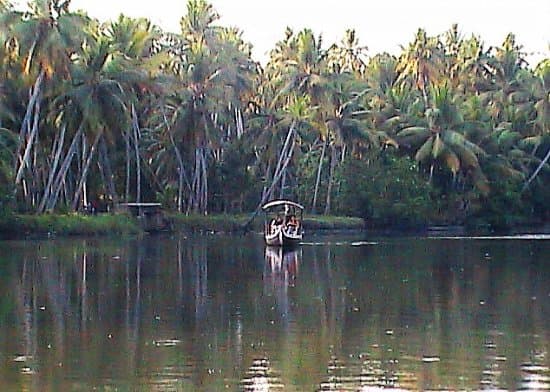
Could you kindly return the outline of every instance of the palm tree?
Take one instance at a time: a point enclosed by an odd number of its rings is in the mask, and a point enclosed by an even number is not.
[[[424,29],[419,29],[416,34],[414,41],[410,43],[408,48],[405,49],[399,60],[398,72],[400,73],[399,79],[403,82],[410,80],[421,92],[424,99],[425,108],[429,107],[429,93],[430,86],[440,78],[443,65],[443,57],[444,59],[443,47],[438,37],[428,37]]]
[[[162,70],[167,67],[169,60],[165,51],[159,48],[162,37],[161,32],[147,20],[142,18],[134,19],[121,15],[118,19],[107,25],[105,31],[110,43],[119,55],[126,60],[124,65],[118,70],[118,79],[125,90],[125,101],[127,117],[130,121],[118,127],[124,139],[125,151],[125,188],[124,197],[125,201],[130,201],[131,165],[132,159],[135,164],[135,200],[140,203],[142,195],[142,163],[146,162],[141,152],[141,144],[142,126],[146,121],[144,117],[150,106],[155,106],[155,98],[151,103],[151,97],[161,95],[166,86]]]
[[[356,78],[361,78],[365,72],[366,66],[366,58],[367,46],[359,46],[359,41],[355,30],[349,29],[345,31],[344,37],[339,45],[334,44],[327,50],[328,64],[329,69],[336,73],[348,72],[353,74]]]
[[[51,79],[54,74],[61,78],[68,75],[68,67],[71,55],[77,52],[83,40],[83,27],[87,20],[80,15],[69,13],[68,8],[71,0],[35,0],[28,4],[30,9],[13,28],[24,58],[24,72],[34,78],[26,114],[22,122],[20,137],[21,147],[16,168],[16,186],[23,180],[23,170],[31,166],[30,157],[31,149],[37,135],[40,112],[40,103],[44,81]]]
[[[210,4],[203,0],[190,0],[187,5],[187,15],[181,20],[182,38],[173,37],[178,48],[172,51],[173,64],[172,68],[178,81],[172,94],[180,106],[168,122],[168,126],[173,130],[169,133],[174,140],[172,144],[177,152],[181,176],[183,176],[183,155],[192,162],[189,181],[191,188],[187,205],[189,211],[207,214],[209,197],[208,182],[209,163],[211,159],[220,159],[223,154],[223,143],[234,137],[240,137],[243,132],[243,124],[241,100],[249,86],[248,74],[255,68],[250,58],[250,47],[243,42],[240,34],[237,30],[220,28],[212,25],[219,17]],[[180,177],[179,186],[181,194],[182,177]]]
[[[546,59],[539,63],[535,70],[536,77],[533,88],[533,93],[535,100],[534,108],[536,111],[536,117],[533,122],[534,135],[523,140],[524,144],[533,145],[533,156],[539,147],[544,141],[548,141],[550,136],[550,60]],[[524,186],[524,190],[530,185],[550,159],[550,147],[544,157],[530,176]]]
[[[277,43],[277,47],[272,53],[266,68],[266,74],[275,87],[277,94],[271,103],[272,107],[284,105],[284,101],[288,93],[305,94],[310,96],[312,105],[317,105],[326,93],[327,52],[322,49],[322,41],[321,37],[316,38],[312,30],[306,29],[296,34],[291,30],[287,30],[285,39]]]
[[[458,53],[453,55],[453,63],[449,71],[452,76],[453,83],[453,87],[464,94],[472,94],[481,93],[491,90],[493,83],[493,72],[490,65],[491,61],[490,51],[485,49],[483,44],[480,38],[473,35],[469,38],[460,40],[459,43]]]
[[[479,158],[486,155],[485,151],[467,139],[462,132],[463,121],[453,101],[452,91],[448,85],[432,88],[432,107],[426,110],[424,119],[415,126],[405,128],[396,134],[396,139],[401,147],[414,151],[416,162],[429,165],[430,179],[432,179],[436,163],[449,170],[452,174],[454,180],[458,179],[457,175],[462,174],[464,178],[470,178],[477,189],[484,194],[489,192],[488,182],[481,168]]]
[[[284,107],[286,102],[290,102],[291,96],[302,95],[314,107],[315,117],[310,119],[310,123],[314,125],[318,139],[322,142],[317,144],[321,149],[320,157],[314,194],[312,202],[312,210],[315,210],[320,179],[326,148],[329,143],[329,135],[330,129],[327,125],[328,118],[336,114],[331,114],[331,108],[327,106],[330,96],[330,92],[327,52],[323,50],[321,37],[316,38],[311,30],[306,29],[296,34],[291,30],[287,29],[285,38],[277,44],[276,48],[271,54],[271,58],[267,66],[266,73],[275,94],[271,103],[271,107]]]

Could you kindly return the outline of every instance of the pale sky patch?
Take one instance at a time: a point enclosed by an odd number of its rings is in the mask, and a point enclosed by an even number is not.
[[[311,0],[211,0],[210,2],[221,16],[220,25],[239,27],[243,32],[245,40],[251,42],[254,47],[253,54],[256,59],[264,61],[277,41],[283,38],[286,25],[297,31],[308,27],[316,34],[322,34],[325,47],[341,40],[346,29],[355,28],[361,45],[367,46],[371,55],[385,51],[396,54],[413,39],[418,27],[425,28],[430,35],[442,33],[450,28],[453,23],[458,23],[460,32],[467,38],[472,34],[479,35],[487,47],[500,45],[509,32],[515,33],[518,43],[523,45],[533,66],[541,59],[550,57],[550,0],[385,0],[381,1],[363,0],[343,0],[333,1]],[[168,31],[179,32],[179,20],[186,12],[186,0],[73,0],[71,6],[73,10],[84,9],[88,14],[101,20],[115,19],[120,13],[133,17],[146,17]]]

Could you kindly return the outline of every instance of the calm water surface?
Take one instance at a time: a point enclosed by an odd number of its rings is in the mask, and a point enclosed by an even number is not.
[[[265,248],[259,235],[241,237],[219,236],[191,237],[146,237],[142,239],[85,239],[0,242],[0,391],[219,391],[224,390],[279,391],[469,390],[550,390],[550,236],[475,238],[372,238],[337,236],[310,237],[297,251],[287,253]]]

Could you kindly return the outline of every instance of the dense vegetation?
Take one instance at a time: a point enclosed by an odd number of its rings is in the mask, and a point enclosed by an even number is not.
[[[189,0],[179,35],[165,32],[148,21],[122,16],[105,24],[69,9],[70,0],[32,0],[26,13],[14,10],[9,1],[0,0],[0,214],[18,212],[79,211],[92,202],[103,205],[125,201],[159,201],[172,210],[192,214],[252,212],[261,201],[282,196],[300,200],[311,213],[359,215],[379,224],[396,224],[485,222],[502,226],[549,217],[550,177],[550,58],[530,68],[513,34],[508,35],[500,47],[486,48],[479,36],[464,37],[455,25],[442,35],[429,36],[421,28],[398,57],[384,53],[368,56],[352,29],[345,32],[343,41],[324,49],[321,39],[308,29],[297,32],[287,30],[263,67],[251,58],[251,48],[238,29],[219,26],[217,13],[205,0]]]

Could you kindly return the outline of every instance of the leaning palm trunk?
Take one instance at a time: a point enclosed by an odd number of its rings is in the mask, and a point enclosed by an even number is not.
[[[133,104],[132,105],[132,124],[134,140],[134,149],[136,157],[136,202],[139,203],[141,202],[141,166],[139,148],[139,142],[140,134],[139,123],[137,113]]]
[[[126,150],[125,148],[126,156],[126,168],[125,189],[125,201],[129,203],[130,187],[130,175],[131,169],[130,167],[131,161],[130,132],[129,130],[128,130],[124,132],[125,140],[125,144]]]
[[[73,139],[63,162],[60,168],[53,185],[51,193],[46,203],[46,210],[53,210],[55,207],[60,193],[65,184],[67,173],[78,145],[78,141],[82,133],[83,126],[81,125],[78,130]]]
[[[35,118],[39,113],[36,109],[36,105],[39,100],[39,96],[41,91],[41,85],[46,72],[41,71],[36,80],[32,89],[32,93],[27,106],[24,119],[23,119],[20,132],[18,151],[14,165],[16,176],[16,185],[21,182],[22,172],[24,168],[28,163],[31,148],[33,143],[34,137],[33,133],[38,131],[38,127],[34,127],[31,131],[31,123],[34,111]],[[24,149],[24,153],[20,154],[23,144],[26,139],[26,143]],[[36,120],[32,122],[36,123]]]
[[[208,212],[208,186],[207,167],[207,163],[206,150],[204,147],[201,151],[201,157],[200,155],[202,172],[201,195],[201,213],[206,215]]]
[[[184,180],[187,184],[188,188],[191,188],[185,172],[183,158],[180,150],[175,142],[173,135],[172,135],[170,127],[166,117],[166,114],[164,110],[164,105],[162,107],[163,120],[167,130],[171,144],[174,149],[176,157],[178,164],[178,199],[177,197],[178,212],[182,213],[183,209],[183,192]]]
[[[280,198],[281,199],[285,198],[284,197],[284,191],[286,187],[287,176],[287,172],[286,169],[283,173],[281,180],[280,193],[279,192]]]
[[[173,145],[178,163],[178,199],[177,197],[178,212],[182,213],[183,209],[183,191],[184,179],[186,178],[184,168],[183,160],[179,149],[175,143],[172,136],[170,134],[170,138]]]
[[[24,169],[29,168],[32,172],[32,167],[30,158],[31,156],[32,146],[33,146],[38,133],[39,128],[40,102],[39,97],[34,101],[34,105],[32,110],[33,116],[32,126],[26,138],[25,148],[23,154],[19,156],[19,163],[15,180],[15,184],[18,185],[20,184],[23,177]]]
[[[278,184],[279,180],[282,175],[281,171],[286,158],[289,153],[289,148],[292,139],[292,145],[291,150],[293,150],[294,144],[293,136],[294,122],[290,128],[288,132],[283,146],[280,153],[273,176],[271,176],[271,163],[268,165],[265,176],[266,180],[266,184],[270,184],[269,186],[265,186],[262,193],[262,200],[268,200],[272,193],[275,185]],[[284,169],[286,170],[286,166]]]
[[[331,147],[331,155],[330,162],[329,177],[327,189],[327,193],[325,209],[324,214],[326,215],[330,214],[331,210],[331,201],[332,191],[334,180],[334,175],[336,164],[336,149],[333,144]]]
[[[54,148],[55,153],[53,161],[49,172],[47,184],[46,184],[43,195],[38,207],[37,212],[40,213],[44,212],[47,200],[51,193],[56,171],[58,167],[63,147],[66,130],[66,126],[64,124],[61,129],[61,132],[56,139],[56,143],[54,143]]]
[[[99,141],[102,135],[102,131],[99,131],[87,155],[77,187],[75,193],[72,203],[72,210],[77,212],[78,208],[78,204],[82,194],[92,160]]]
[[[110,200],[112,200],[116,204],[118,201],[118,197],[114,181],[114,177],[108,151],[107,145],[104,137],[100,138],[99,151],[99,164],[100,170],[102,174],[104,183]]]
[[[312,214],[316,214],[316,209],[318,193],[320,184],[321,175],[323,162],[326,150],[327,142],[327,140],[323,141],[323,145],[319,162],[317,173],[313,199],[312,204]]]
[[[550,148],[544,158],[530,177],[525,184],[522,190],[522,192],[526,190],[532,182],[537,176],[544,166],[548,161],[550,158]]]
[[[193,212],[207,214],[207,198],[208,194],[207,173],[206,147],[199,147],[195,149],[195,170],[193,178],[191,197],[188,204],[189,208],[192,208]]]
[[[200,171],[199,169],[198,148],[196,148],[195,151],[194,173],[192,183],[192,190],[189,201],[188,206],[188,212],[196,212],[198,208],[198,198],[197,196],[199,184],[199,175]]]
[[[261,209],[261,208],[270,197],[279,181],[286,172],[286,169],[292,158],[296,141],[294,136],[295,132],[294,128],[295,124],[292,123],[280,155],[278,164],[270,186],[262,196],[260,202],[250,218],[243,226],[244,230],[248,228]]]

